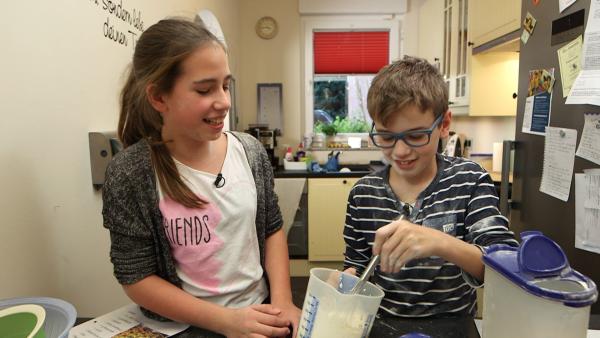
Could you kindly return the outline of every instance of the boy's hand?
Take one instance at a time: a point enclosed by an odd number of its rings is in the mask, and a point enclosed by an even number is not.
[[[380,228],[376,231],[373,249],[373,254],[380,254],[380,267],[382,272],[389,273],[397,273],[409,261],[413,259],[434,256],[438,256],[446,242],[447,235],[440,231],[426,227],[413,224],[405,220],[397,220]]]
[[[279,316],[282,312],[281,309],[269,304],[259,304],[237,309],[231,309],[229,322],[230,326],[225,330],[224,334],[229,338],[235,338],[254,337],[258,338],[269,337],[284,337],[290,333],[288,328],[290,321]]]

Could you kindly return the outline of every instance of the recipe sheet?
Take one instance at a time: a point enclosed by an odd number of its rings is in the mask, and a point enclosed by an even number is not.
[[[104,315],[81,324],[70,330],[69,334],[69,338],[123,338],[136,337],[155,338],[169,337],[183,331],[189,327],[189,325],[173,322],[161,322],[150,319],[144,316],[140,310],[138,304],[130,304]]]

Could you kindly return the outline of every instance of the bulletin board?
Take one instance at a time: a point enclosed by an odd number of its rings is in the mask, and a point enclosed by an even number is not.
[[[282,83],[259,83],[257,86],[257,123],[262,124],[268,124],[270,129],[278,129],[283,131],[282,87]]]

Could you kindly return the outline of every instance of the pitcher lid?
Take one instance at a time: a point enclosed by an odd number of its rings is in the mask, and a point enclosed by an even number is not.
[[[566,256],[558,244],[538,231],[529,231],[521,233],[523,241],[519,247],[513,247],[503,244],[492,245],[486,249],[482,259],[484,263],[533,295],[561,302],[566,306],[577,307],[583,307],[593,304],[597,298],[597,289],[595,283],[589,278],[572,269],[569,264]]]

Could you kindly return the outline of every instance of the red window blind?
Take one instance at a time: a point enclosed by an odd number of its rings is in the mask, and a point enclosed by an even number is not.
[[[377,73],[381,68],[389,63],[389,32],[377,31],[366,31],[362,32],[314,32],[313,39],[314,61],[314,68],[315,74],[344,74]]]

